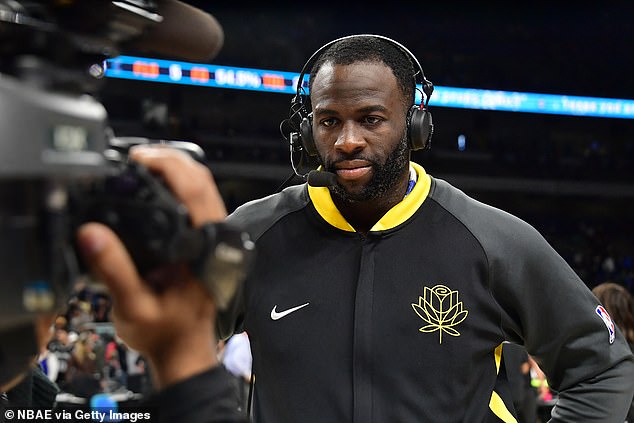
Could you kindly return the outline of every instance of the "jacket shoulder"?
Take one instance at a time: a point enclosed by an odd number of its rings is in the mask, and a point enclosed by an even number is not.
[[[278,221],[289,214],[304,208],[310,201],[305,184],[288,187],[280,192],[258,199],[250,201],[240,206],[227,218],[227,222],[238,225],[251,234],[252,238],[256,240],[265,232]]]
[[[433,178],[430,198],[456,219],[487,249],[504,248],[498,243],[512,243],[519,240],[523,245],[535,243],[542,245],[543,237],[532,225],[512,214],[490,205],[478,201],[442,179]]]

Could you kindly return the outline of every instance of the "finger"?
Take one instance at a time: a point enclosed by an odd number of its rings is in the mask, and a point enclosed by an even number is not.
[[[120,239],[106,226],[96,223],[89,223],[81,226],[78,231],[77,235],[79,247],[93,273],[108,287],[113,301],[116,306],[121,317],[126,318],[130,314],[134,313],[141,307],[145,307],[141,310],[148,311],[148,288],[138,274],[131,258]]]
[[[162,145],[140,145],[132,148],[129,154],[130,158],[142,164],[152,171],[162,176],[170,189],[174,194],[188,209],[193,225],[198,226],[209,221],[221,221],[226,217],[227,211],[209,168],[196,161],[184,152]]]

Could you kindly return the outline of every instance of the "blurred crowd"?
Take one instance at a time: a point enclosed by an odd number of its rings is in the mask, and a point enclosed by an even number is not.
[[[151,391],[151,375],[144,357],[121,341],[116,334],[110,318],[111,302],[108,294],[97,289],[82,280],[74,287],[65,312],[58,315],[51,330],[51,337],[46,347],[40,354],[38,361],[47,377],[57,384],[61,392],[80,398],[87,399],[98,393],[120,393],[125,392],[146,395]]]
[[[634,242],[629,236],[633,229],[626,224],[612,221],[590,220],[578,222],[570,221],[563,216],[557,220],[536,221],[536,225],[553,246],[569,264],[587,285],[591,289],[604,282],[613,282],[625,287],[630,293],[634,294]]]
[[[50,332],[50,339],[38,358],[41,369],[46,376],[58,386],[60,393],[58,400],[72,402],[87,402],[97,394],[109,394],[130,401],[149,395],[152,390],[152,374],[146,358],[138,352],[130,348],[117,336],[111,318],[112,303],[108,293],[88,278],[75,284],[65,310],[57,316]],[[218,356],[223,364],[235,377],[235,381],[246,407],[251,373],[251,362],[250,347],[247,334],[242,333],[218,344]]]

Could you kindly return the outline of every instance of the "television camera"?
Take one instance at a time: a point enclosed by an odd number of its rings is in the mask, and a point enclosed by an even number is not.
[[[126,51],[151,50],[167,56],[182,50],[187,59],[214,56],[222,43],[222,30],[213,17],[178,1],[26,1],[0,0],[0,256],[2,260],[0,307],[0,385],[25,368],[38,352],[33,332],[35,317],[60,310],[65,304],[73,283],[84,270],[74,245],[75,230],[82,222],[97,221],[109,225],[124,242],[141,274],[167,263],[188,262],[214,296],[220,310],[228,304],[248,270],[255,249],[247,233],[225,224],[209,224],[200,229],[192,227],[186,210],[157,177],[141,166],[128,161],[126,153],[130,146],[141,143],[163,143],[183,150],[204,163],[204,155],[197,145],[189,142],[150,140],[139,138],[117,138],[109,127],[107,110],[94,96],[102,86],[105,59]],[[210,40],[203,52],[187,46],[190,37],[184,29],[174,30],[174,25],[183,26],[182,15],[204,22]]]

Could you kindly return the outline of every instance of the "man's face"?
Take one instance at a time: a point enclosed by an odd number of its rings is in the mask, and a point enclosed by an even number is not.
[[[377,62],[358,62],[348,65],[334,65],[327,63],[322,66],[315,77],[311,90],[311,100],[313,107],[313,134],[316,146],[325,169],[336,174],[338,184],[333,190],[333,194],[347,201],[364,201],[383,197],[406,177],[409,159],[409,151],[406,138],[406,120],[407,106],[393,73],[385,64]]]

